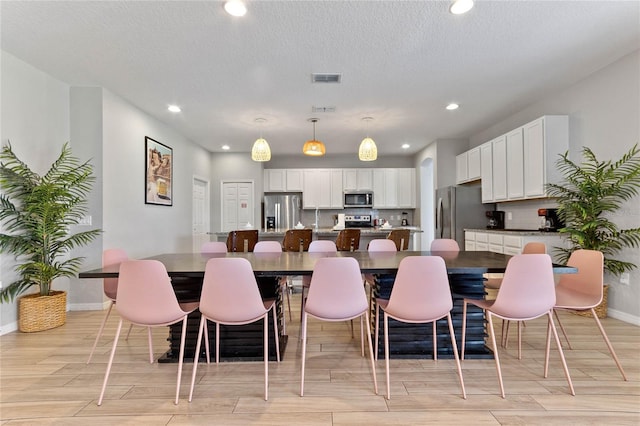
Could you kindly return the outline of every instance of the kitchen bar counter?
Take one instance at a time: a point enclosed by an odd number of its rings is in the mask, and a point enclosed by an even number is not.
[[[503,235],[507,234],[511,235],[530,236],[538,236],[542,237],[549,236],[555,236],[562,235],[557,232],[535,230],[517,229],[497,229],[475,228],[465,228],[464,231],[476,232],[489,233],[501,234]]]

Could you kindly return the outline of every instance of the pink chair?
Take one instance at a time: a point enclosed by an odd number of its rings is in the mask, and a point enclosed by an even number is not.
[[[459,252],[460,248],[456,240],[450,239],[434,239],[430,246],[430,251],[434,252],[441,251],[450,251]]]
[[[314,240],[309,244],[308,251],[310,253],[324,253],[333,254],[338,252],[337,247],[334,241],[328,240]],[[304,308],[306,302],[305,291],[309,289],[312,280],[311,276],[306,275],[302,277],[301,305],[301,321]]]
[[[213,242],[206,242],[202,244],[201,249],[201,253],[206,254],[223,253],[227,253],[227,247],[226,243],[217,241]]]
[[[178,302],[172,287],[171,281],[163,264],[155,260],[135,260],[121,262],[119,273],[119,282],[116,304],[120,318],[97,406],[101,406],[108,380],[123,322],[126,319],[134,324],[149,327],[157,327],[171,325],[182,320],[182,330],[177,379],[175,405],[178,403],[185,343],[187,320],[188,314],[194,311],[198,306],[197,302],[182,304]],[[151,339],[149,343],[151,348]]]
[[[254,247],[254,253],[258,254],[261,253],[282,253],[282,246],[280,242],[274,241],[258,241]],[[287,302],[290,321],[292,321],[292,314],[290,301],[290,297],[287,284],[287,281],[285,277],[278,277],[278,284],[280,288],[282,300],[286,297]],[[286,324],[283,317],[283,334],[286,334]]]
[[[558,349],[571,394],[575,393],[553,318],[552,312],[556,301],[554,280],[551,259],[547,254],[514,255],[508,263],[500,290],[495,300],[491,301],[487,300],[464,299],[463,310],[462,359],[464,359],[466,330],[467,305],[472,304],[484,310],[488,321],[487,326],[492,344],[501,394],[505,398],[504,388],[493,323],[493,316],[506,320],[521,321],[533,319],[548,315],[548,326],[553,333]],[[544,376],[546,379],[548,371],[546,367],[549,358],[550,338],[548,333],[545,357],[545,367]]]
[[[389,239],[374,239],[369,242],[367,249],[368,253],[392,252],[397,252],[397,248],[396,244],[393,240]],[[375,283],[375,279],[373,274],[364,274],[363,276],[365,284],[369,286],[369,298],[370,304],[373,299],[373,290]]]
[[[546,245],[541,242],[529,242],[522,248],[522,254],[546,254]],[[502,321],[501,345],[505,348],[507,348],[510,322],[508,321]],[[503,278],[488,278],[484,284],[485,288],[495,290],[499,290]],[[520,338],[521,334],[520,327],[527,323],[518,322],[518,335]],[[555,316],[557,321],[560,322],[557,313]],[[521,360],[521,353],[519,350],[518,357]],[[519,342],[517,347],[521,348],[521,342]]]
[[[307,330],[308,316],[330,322],[351,320],[359,317],[361,326],[361,349],[364,354],[364,331],[366,327],[375,394],[378,393],[377,381],[375,373],[375,367],[369,321],[369,309],[366,294],[362,285],[360,268],[356,259],[347,257],[324,257],[318,259],[315,264],[307,299],[303,312],[301,329],[302,333],[302,363],[300,396],[303,396],[305,371]]]
[[[88,365],[90,363],[98,342],[103,333],[106,324],[116,300],[118,285],[118,278],[107,278],[103,280],[103,288],[104,294],[110,301],[109,306],[101,324],[90,353],[87,363]],[[128,255],[123,249],[108,249],[103,252],[102,259],[102,266],[118,265],[124,261],[128,260]],[[149,349],[150,359],[150,363],[153,363],[153,357],[152,348],[150,345]],[[133,324],[131,324],[128,330],[125,340],[128,340]],[[151,329],[148,327],[148,333],[151,334]]]
[[[201,316],[190,390],[189,403],[192,399],[203,334],[207,329],[206,325],[207,319],[216,323],[216,363],[219,363],[219,344],[220,324],[227,325],[242,325],[264,320],[263,334],[264,338],[264,400],[268,399],[268,312],[273,311],[273,322],[276,347],[277,360],[280,361],[277,323],[274,300],[263,302],[258,287],[250,262],[242,258],[213,258],[208,261],[206,265],[199,308]]]
[[[625,382],[627,377],[608,337],[594,309],[603,300],[603,287],[604,257],[602,253],[598,251],[581,249],[573,252],[568,259],[567,265],[578,269],[578,274],[562,274],[556,287],[556,303],[554,309],[586,310],[590,310],[601,334]],[[560,323],[563,333],[564,329]]]
[[[390,399],[389,347],[388,330],[388,317],[407,323],[433,323],[433,337],[434,359],[437,359],[437,344],[436,321],[442,318],[447,318],[452,346],[463,396],[466,400],[466,394],[454,331],[450,312],[453,308],[453,304],[445,262],[441,257],[433,256],[411,256],[403,259],[400,263],[389,300],[376,297],[375,348],[375,353],[378,354],[378,334],[380,309],[384,310],[384,333],[387,399]]]

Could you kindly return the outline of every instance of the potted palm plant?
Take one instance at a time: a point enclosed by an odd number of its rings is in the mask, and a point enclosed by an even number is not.
[[[70,257],[71,250],[91,242],[102,231],[95,229],[71,234],[71,226],[79,224],[87,212],[87,197],[94,181],[92,165],[87,161],[82,162],[72,155],[69,145],[65,142],[60,155],[42,177],[30,169],[28,165],[18,158],[9,143],[0,150],[0,220],[3,224],[3,231],[0,235],[0,252],[15,255],[17,279],[0,290],[0,302],[10,302],[34,286],[38,288],[39,292],[19,298],[19,329],[25,332],[40,331],[63,325],[66,319],[66,292],[51,290],[55,278],[76,276],[83,257]]]
[[[600,161],[588,147],[582,149],[582,162],[578,164],[570,160],[567,152],[561,155],[556,164],[563,177],[563,182],[548,185],[549,196],[556,197],[558,204],[558,213],[566,226],[558,231],[567,236],[569,246],[565,248],[557,248],[559,260],[566,263],[572,252],[578,249],[586,249],[597,250],[603,253],[605,270],[616,276],[632,270],[637,266],[633,263],[614,258],[624,247],[640,247],[640,228],[622,229],[611,220],[611,215],[618,211],[626,201],[630,200],[640,192],[640,153],[637,143],[617,161]]]

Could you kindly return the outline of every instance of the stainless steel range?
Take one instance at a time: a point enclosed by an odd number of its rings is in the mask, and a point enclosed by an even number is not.
[[[345,215],[345,227],[350,228],[359,228],[370,227],[372,226],[371,221],[371,215]]]

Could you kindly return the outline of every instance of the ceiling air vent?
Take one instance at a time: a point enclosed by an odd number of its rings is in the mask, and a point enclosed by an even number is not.
[[[328,106],[322,107],[316,106],[312,106],[312,112],[315,113],[334,113],[336,109],[336,107],[334,106]]]
[[[312,82],[315,83],[341,83],[341,74],[339,73],[312,73]]]

